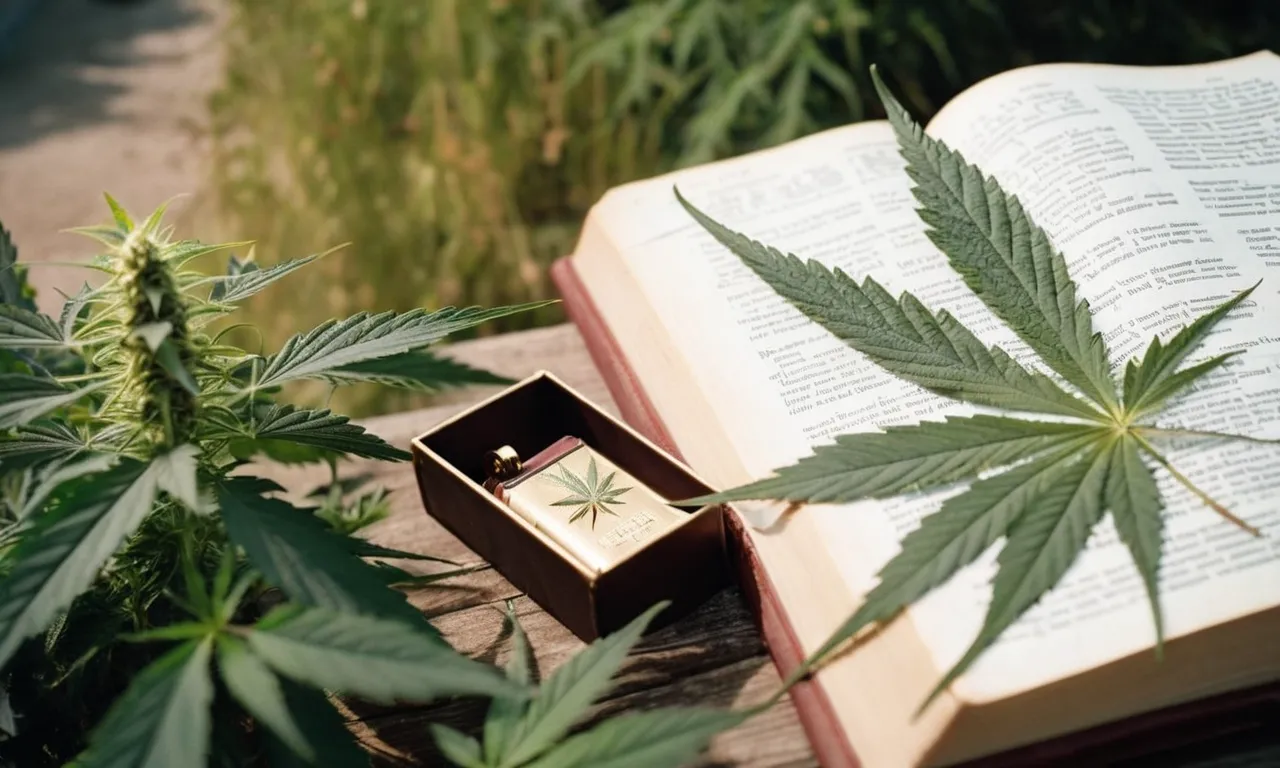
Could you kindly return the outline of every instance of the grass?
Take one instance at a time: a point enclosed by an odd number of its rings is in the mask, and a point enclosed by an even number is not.
[[[271,347],[290,329],[364,309],[522,302],[552,295],[546,265],[572,250],[583,216],[605,190],[625,181],[786,141],[812,131],[882,115],[866,72],[877,61],[911,108],[926,117],[972,82],[1010,68],[1046,60],[1176,64],[1217,59],[1263,48],[1280,17],[1280,5],[1248,0],[1221,9],[1192,0],[1028,4],[1009,0],[654,0],[407,0],[400,2],[309,0],[233,0],[225,84],[213,99],[217,201],[233,230],[259,239],[261,253],[284,259],[350,242],[344,251],[326,258],[290,297],[266,296],[250,312]],[[564,317],[554,308],[493,325],[495,332],[559,321]],[[357,411],[386,410],[389,403],[348,403]]]

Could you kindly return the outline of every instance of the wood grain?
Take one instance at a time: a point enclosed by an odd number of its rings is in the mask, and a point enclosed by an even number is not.
[[[593,709],[585,725],[622,711],[675,705],[746,706],[765,700],[779,685],[778,675],[737,589],[727,589],[687,617],[644,638],[616,678],[614,688]],[[584,646],[573,635],[491,569],[410,591],[410,598],[460,651],[489,662],[504,663],[511,648],[504,618],[505,602],[513,599],[518,619],[530,640],[538,674],[543,678]],[[565,325],[456,344],[446,350],[456,358],[518,380],[545,368],[596,403],[616,414],[616,409],[575,328]],[[484,702],[456,701],[428,707],[379,707],[360,702],[344,703],[352,727],[387,765],[442,765],[432,745],[427,724],[437,721],[476,734],[483,717]],[[351,461],[343,474],[369,473],[390,492],[391,516],[367,529],[367,535],[379,544],[475,564],[480,559],[423,511],[410,465]],[[712,742],[708,765],[759,768],[796,768],[816,765],[790,700],[783,700],[766,712]],[[477,388],[451,393],[445,403],[426,409],[370,419],[362,424],[393,444],[406,449],[412,437],[498,390],[494,388]],[[298,495],[329,480],[325,468],[269,466],[263,471]],[[432,563],[398,563],[408,570],[427,574],[445,568]]]

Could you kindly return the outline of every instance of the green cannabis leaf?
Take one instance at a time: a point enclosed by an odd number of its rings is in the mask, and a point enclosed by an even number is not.
[[[210,705],[215,694],[209,671],[212,644],[206,640],[194,640],[174,649],[142,671],[122,698],[114,705],[95,732],[92,745],[75,763],[80,768],[168,768],[172,766],[202,764],[206,759],[210,735]]]
[[[314,254],[309,256],[282,262],[266,269],[262,269],[250,258],[242,261],[233,256],[229,260],[227,274],[209,280],[212,286],[209,296],[210,300],[223,304],[233,304],[255,295],[276,281],[320,258],[324,254]]]
[[[587,730],[565,738],[576,721],[580,720],[594,701],[609,689],[610,681],[654,617],[668,605],[660,602],[617,632],[596,641],[556,670],[528,701],[509,698],[493,700],[485,718],[482,741],[443,725],[433,724],[430,729],[439,750],[453,763],[464,768],[665,768],[687,764],[703,751],[715,734],[739,725],[754,713],[678,707],[664,708],[610,718]],[[505,672],[512,685],[527,685],[532,678],[528,641],[515,616],[513,603],[507,602],[507,620],[512,630],[513,650]]]
[[[486,762],[496,764],[502,760],[521,720],[526,707],[523,702],[515,702],[509,699],[495,699],[490,705],[483,727],[483,754]],[[506,608],[506,622],[511,627],[512,643],[511,655],[505,669],[506,675],[512,682],[521,685],[529,685],[534,682],[530,647],[527,638],[517,618],[513,601],[508,601]]]
[[[318,688],[352,694],[381,703],[449,695],[521,696],[525,691],[499,674],[494,668],[455,653],[448,645],[402,622],[341,613],[327,609],[285,605],[266,616],[246,637],[247,647],[280,674]]]
[[[60,499],[54,510],[39,517],[22,538],[10,558],[11,566],[0,585],[0,665],[6,663],[24,639],[40,631],[86,587],[126,536],[132,533],[149,511],[157,490],[157,481],[152,467],[136,461],[128,461],[119,467],[94,476]]]
[[[632,487],[612,488],[617,472],[611,472],[601,481],[598,476],[598,470],[594,457],[590,457],[586,477],[581,477],[567,468],[563,463],[559,466],[560,474],[546,473],[545,478],[571,492],[568,496],[552,503],[552,506],[570,506],[577,507],[568,519],[570,523],[576,522],[590,512],[592,529],[596,524],[598,512],[616,516],[618,513],[609,507],[626,503],[619,498]]]
[[[439,391],[447,387],[455,387],[470,384],[511,384],[512,380],[434,353],[429,350],[422,350],[345,365],[329,371],[325,376],[331,381],[362,381],[424,392]]]
[[[0,429],[26,425],[57,409],[81,399],[98,387],[93,385],[71,390],[54,379],[46,377],[15,373],[0,374]]]
[[[0,304],[20,307],[33,312],[37,310],[33,297],[34,293],[25,282],[25,267],[17,263],[17,249],[8,230],[0,224]]]
[[[211,437],[224,437],[232,440],[231,450],[235,455],[247,457],[263,449],[262,440],[293,443],[338,451],[368,458],[391,460],[406,460],[410,455],[390,445],[380,438],[349,422],[349,418],[323,410],[298,409],[288,404],[275,404],[258,412],[250,424],[227,430],[222,429],[212,432]]]
[[[322,692],[298,687],[300,683],[342,694],[360,695],[375,701],[423,700],[442,695],[486,695],[524,699],[528,688],[500,675],[494,668],[458,655],[446,645],[402,623],[286,603],[252,626],[232,624],[240,602],[255,577],[251,572],[232,582],[236,558],[228,553],[219,566],[212,589],[207,589],[193,562],[184,559],[183,569],[188,588],[185,603],[196,619],[132,635],[133,642],[187,641],[139,673],[107,718],[77,765],[166,767],[205,764],[213,689],[209,673],[215,647],[218,674],[231,697],[269,729],[274,765],[366,766],[369,760],[353,742]]]
[[[888,428],[882,433],[846,434],[765,479],[687,503],[774,499],[796,502],[847,502],[930,489],[981,476],[963,493],[949,498],[905,538],[858,610],[787,681],[797,681],[866,627],[887,621],[945,581],[1004,537],[991,603],[978,637],[927,698],[922,710],[1063,578],[1108,510],[1143,580],[1152,611],[1159,653],[1164,638],[1158,591],[1163,507],[1149,461],[1153,461],[1227,520],[1256,535],[1257,531],[1194,485],[1157,450],[1151,440],[1172,435],[1257,440],[1246,436],[1167,430],[1146,422],[1166,401],[1229,360],[1225,354],[1180,370],[1179,366],[1219,322],[1257,287],[1246,288],[1166,341],[1155,338],[1141,359],[1128,362],[1120,396],[1104,339],[1094,330],[1088,303],[1079,298],[1063,257],[1016,199],[953,150],[926,135],[872,71],[903,156],[929,237],[973,292],[1075,391],[1021,365],[999,347],[988,347],[946,311],[932,312],[908,292],[895,298],[868,276],[860,283],[847,274],[758,243],[717,223],[674,192],[693,218],[803,314],[890,373],[940,395],[973,404],[1068,417],[1069,423],[983,415]]]
[[[279,678],[289,713],[309,746],[308,752],[324,756],[324,767],[329,768],[368,768],[370,762],[368,753],[361,747],[348,727],[342,714],[335,708],[323,691],[301,685],[286,678]],[[268,765],[284,768],[299,768],[316,765],[315,761],[307,761],[283,739],[273,732],[267,741]]]
[[[719,732],[735,727],[746,719],[746,715],[737,712],[691,707],[676,707],[622,715],[607,720],[589,731],[570,737],[540,759],[529,764],[529,768],[660,768],[683,765],[704,750],[712,737]]]
[[[90,448],[89,443],[78,433],[64,424],[53,422],[36,422],[16,430],[11,440],[0,442],[0,462],[9,470],[34,468],[48,463],[64,461]]]
[[[546,306],[555,302],[538,302],[494,309],[469,308],[447,308],[431,312],[419,309],[403,313],[386,312],[374,315],[360,313],[341,321],[331,320],[310,331],[290,338],[278,353],[270,357],[254,386],[260,389],[299,379],[313,378],[341,384],[362,378],[352,374],[353,367],[381,358],[413,352],[439,340],[449,334],[497,318]]]
[[[243,549],[250,563],[261,572],[267,581],[281,588],[295,601],[306,605],[357,614],[396,618],[430,632],[429,627],[399,593],[385,588],[386,582],[374,567],[360,560],[348,538],[335,534],[318,518],[307,510],[298,509],[283,500],[263,497],[250,488],[250,478],[232,478],[219,487],[217,497],[229,538]]]
[[[231,695],[249,712],[262,723],[295,754],[308,763],[314,763],[317,757],[315,751],[290,711],[286,698],[282,679],[275,675],[268,664],[250,651],[241,639],[229,635],[219,639],[217,650],[221,677]]]
[[[0,304],[0,348],[61,347],[65,342],[61,330],[55,322],[47,316],[12,305]]]

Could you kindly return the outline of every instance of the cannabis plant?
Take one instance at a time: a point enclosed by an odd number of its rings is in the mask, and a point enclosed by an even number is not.
[[[361,557],[417,557],[345,535],[355,525],[321,504],[342,531],[280,497],[281,487],[255,475],[248,461],[262,455],[315,460],[349,456],[395,461],[408,455],[339,415],[274,402],[282,386],[306,379],[338,385],[369,381],[402,388],[432,388],[494,377],[439,357],[426,348],[449,333],[530,308],[526,306],[354,314],[291,337],[275,354],[257,355],[227,344],[219,330],[239,303],[319,258],[312,255],[263,269],[232,256],[225,274],[208,277],[190,267],[193,260],[240,246],[172,240],[158,210],[140,224],[108,197],[114,223],[78,230],[105,246],[90,266],[105,277],[100,287],[80,290],[56,319],[39,313],[21,284],[7,234],[0,238],[0,487],[0,682],[0,765],[56,765],[74,757],[81,768],[152,766],[156,768],[272,764],[366,765],[367,757],[352,741],[324,691],[385,702],[464,694],[520,699],[527,686],[454,652],[390,584],[405,575],[397,569],[369,564]],[[376,500],[356,517],[377,514]]]
[[[1258,534],[1169,463],[1156,442],[1170,436],[1257,440],[1246,436],[1161,429],[1154,421],[1165,402],[1224,365],[1236,352],[1180,367],[1211,330],[1253,291],[1247,288],[1164,341],[1155,337],[1141,358],[1128,361],[1120,386],[1113,378],[1106,342],[1093,328],[1089,303],[1079,298],[1063,257],[1016,199],[953,150],[926,134],[871,70],[896,136],[930,238],[975,295],[1021,338],[1056,377],[1022,365],[1000,347],[986,345],[947,311],[933,312],[909,292],[895,298],[869,276],[859,282],[843,272],[780,252],[721,226],[680,197],[689,213],[748,267],[808,317],[891,374],[937,394],[975,405],[1058,416],[1053,422],[998,415],[976,415],[839,437],[771,477],[697,501],[776,499],[797,502],[849,502],[947,486],[999,468],[948,499],[905,538],[860,607],[791,679],[796,679],[864,628],[890,620],[1004,538],[985,622],[966,653],[938,683],[925,703],[940,693],[1064,576],[1108,511],[1149,595],[1159,649],[1164,634],[1158,593],[1163,503],[1153,475],[1152,462],[1231,523]]]
[[[661,602],[610,636],[597,640],[552,673],[529,700],[494,699],[487,713],[480,740],[438,723],[430,727],[438,749],[454,764],[463,768],[669,768],[684,765],[699,754],[716,733],[739,725],[760,709],[737,712],[695,707],[672,707],[619,715],[579,733],[568,735],[575,723],[583,717],[593,702],[608,690],[611,679],[652,620],[667,604]],[[508,678],[517,685],[529,685],[533,678],[527,641],[509,602],[506,619],[511,628],[513,648],[506,670]]]

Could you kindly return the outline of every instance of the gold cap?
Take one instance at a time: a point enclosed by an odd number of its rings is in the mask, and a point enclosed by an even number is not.
[[[486,452],[484,459],[487,475],[492,479],[499,481],[507,480],[519,474],[523,470],[523,465],[518,453],[510,445],[504,445],[496,449]]]

